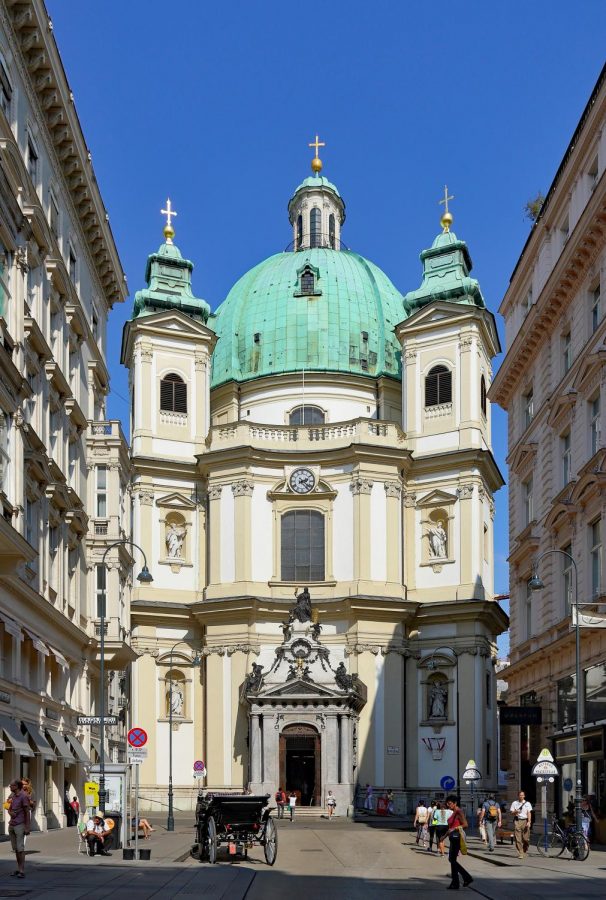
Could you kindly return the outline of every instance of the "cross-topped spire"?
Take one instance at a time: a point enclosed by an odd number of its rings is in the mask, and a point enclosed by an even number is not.
[[[308,146],[315,149],[315,155],[311,163],[312,170],[316,173],[320,172],[322,168],[322,162],[319,157],[318,152],[319,148],[326,146],[325,142],[319,142],[319,137],[316,133],[315,141],[308,144]]]
[[[440,221],[443,228],[443,233],[448,233],[451,225],[453,221],[453,217],[449,210],[448,204],[449,200],[455,199],[453,195],[449,195],[447,185],[444,185],[444,195],[443,199],[439,201],[439,205],[444,204],[445,209]]]
[[[175,233],[171,219],[177,215],[176,211],[172,210],[170,198],[167,198],[166,205],[166,209],[161,209],[161,214],[166,216],[167,221],[164,230],[165,239],[168,244],[172,244],[172,239]]]

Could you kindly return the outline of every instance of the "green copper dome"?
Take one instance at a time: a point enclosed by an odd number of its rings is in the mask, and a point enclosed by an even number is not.
[[[220,337],[213,355],[212,387],[231,380],[243,381],[279,373],[306,371],[338,372],[373,377],[383,375],[400,378],[400,348],[393,329],[407,315],[402,296],[383,272],[375,265],[354,252],[324,248],[311,248],[305,250],[274,255],[247,272],[233,287],[227,297],[207,323]]]
[[[484,308],[485,303],[478,281],[470,276],[472,263],[467,244],[458,238],[453,231],[444,231],[435,238],[431,248],[422,251],[420,258],[423,264],[423,278],[421,286],[416,290],[407,293],[404,298],[405,304],[411,313],[431,302],[438,300],[475,305]]]

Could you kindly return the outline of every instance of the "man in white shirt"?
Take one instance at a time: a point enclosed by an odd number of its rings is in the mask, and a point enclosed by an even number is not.
[[[113,855],[107,851],[113,840],[113,835],[111,835],[111,826],[100,815],[94,815],[87,823],[85,836],[89,846],[90,855],[93,856],[97,853],[104,856],[110,856]]]
[[[525,793],[520,791],[518,797],[518,801],[514,801],[511,805],[510,810],[514,818],[514,839],[519,858],[522,859],[527,855],[529,845],[532,807],[530,803],[525,800]]]

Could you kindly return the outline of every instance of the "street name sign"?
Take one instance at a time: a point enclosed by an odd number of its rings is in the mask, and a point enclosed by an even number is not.
[[[78,725],[101,725],[101,716],[78,716],[77,721]],[[107,715],[103,717],[103,723],[106,725],[118,725],[118,717],[114,715]]]

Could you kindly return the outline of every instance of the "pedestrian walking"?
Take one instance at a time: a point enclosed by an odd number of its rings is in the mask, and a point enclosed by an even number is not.
[[[290,820],[292,823],[294,816],[296,807],[297,799],[296,793],[293,791],[291,791],[288,799],[288,803],[290,812]]]
[[[433,843],[435,836],[435,827],[433,824],[433,816],[436,806],[436,800],[431,800],[428,805],[427,820],[428,847],[427,848],[428,852],[433,852]]]
[[[336,806],[336,800],[331,791],[329,789],[327,799],[327,808],[329,821],[333,817]]]
[[[529,845],[532,807],[530,803],[526,801],[524,791],[520,791],[518,795],[518,801],[514,801],[511,805],[510,810],[514,817],[514,840],[519,859],[524,859],[528,852]]]
[[[31,813],[31,805],[29,797],[23,790],[23,784],[21,780],[15,780],[10,785],[11,794],[7,800],[9,816],[9,833],[12,849],[16,857],[17,869],[11,874],[21,879],[25,878],[25,836],[30,833]]]
[[[387,811],[389,815],[395,815],[394,802],[394,793],[392,789],[388,789],[386,795],[387,807]]]
[[[450,811],[446,809],[442,802],[437,802],[433,814],[432,820],[435,830],[435,836],[436,844],[439,855],[445,856],[445,840],[448,830],[448,820],[450,816]]]
[[[70,809],[71,807],[73,821],[72,822],[73,825],[77,825],[79,820],[80,814],[80,806],[79,801],[77,796],[73,796],[73,798],[70,804]]]
[[[284,818],[284,811],[287,799],[286,794],[282,788],[283,787],[279,787],[275,795],[275,799],[277,807],[278,813],[278,818],[280,819]]]
[[[458,857],[462,850],[466,851],[465,837],[463,829],[467,827],[467,821],[465,815],[458,805],[456,796],[450,795],[446,801],[446,806],[450,813],[447,825],[447,831],[450,843],[448,857],[451,868],[451,882],[447,889],[459,889],[461,877],[465,888],[473,882],[472,876],[464,869],[458,861]]]
[[[373,789],[371,785],[367,783],[366,786],[364,805],[363,807],[366,812],[373,812]]]
[[[496,835],[497,829],[502,827],[502,818],[500,806],[495,799],[492,791],[482,805],[480,811],[480,825],[484,826],[487,839],[488,848],[489,852],[494,852],[496,840]]]
[[[583,834],[588,842],[588,844],[593,836],[594,830],[598,820],[589,798],[586,794],[581,801],[581,815],[582,813],[581,823]]]
[[[423,830],[426,826],[428,817],[428,810],[424,800],[420,800],[415,812],[415,816],[413,824],[417,831],[416,838],[416,844],[419,844],[422,839]]]

